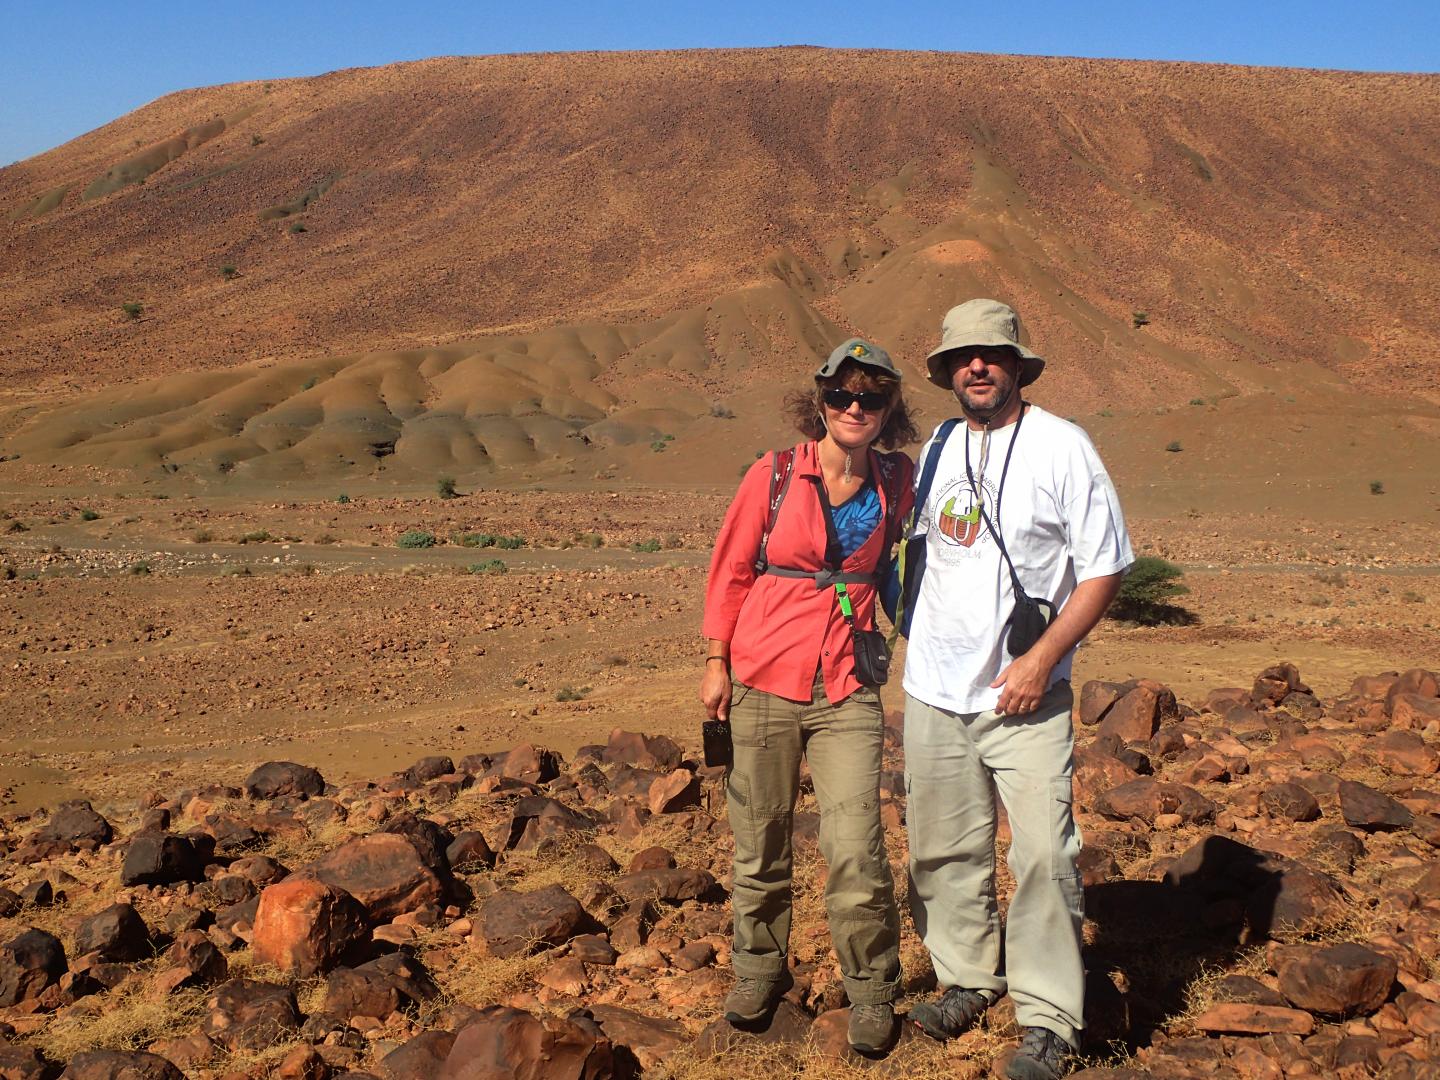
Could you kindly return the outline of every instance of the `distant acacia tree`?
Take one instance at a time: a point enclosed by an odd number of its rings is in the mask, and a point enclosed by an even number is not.
[[[1109,612],[1112,618],[1148,626],[1179,623],[1190,623],[1196,621],[1193,613],[1171,602],[1174,598],[1188,594],[1190,590],[1179,580],[1183,575],[1181,568],[1161,558],[1150,556],[1139,556],[1123,580],[1120,591]]]

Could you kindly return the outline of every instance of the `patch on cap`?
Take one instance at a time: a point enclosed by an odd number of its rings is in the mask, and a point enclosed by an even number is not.
[[[849,355],[858,358],[862,358],[868,355],[870,351],[864,343],[860,342],[856,342],[849,351]]]

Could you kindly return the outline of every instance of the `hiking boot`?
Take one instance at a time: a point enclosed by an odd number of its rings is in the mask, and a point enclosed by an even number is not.
[[[1056,1080],[1069,1072],[1073,1048],[1062,1037],[1047,1029],[1039,1027],[1028,1027],[1024,1029],[1018,1052],[1007,1067],[1006,1076],[1011,1080]]]
[[[989,998],[977,991],[967,990],[960,987],[950,987],[936,1000],[919,1003],[911,1009],[908,1015],[928,1037],[942,1041],[956,1038],[974,1025],[991,1003]]]
[[[880,1003],[851,1005],[848,1027],[848,1040],[852,1049],[863,1055],[880,1055],[893,1045],[897,1032],[893,1005],[887,1001]]]
[[[788,970],[783,970],[777,978],[738,977],[734,987],[724,1000],[724,1017],[730,1024],[743,1026],[754,1025],[766,1020],[772,1015],[780,1000],[794,985],[793,977]]]

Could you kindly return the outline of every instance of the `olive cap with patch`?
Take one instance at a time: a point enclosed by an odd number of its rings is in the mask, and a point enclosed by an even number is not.
[[[1020,343],[1021,330],[1018,315],[1010,306],[991,299],[975,299],[950,309],[942,322],[942,343],[927,356],[928,380],[947,391],[953,388],[947,368],[947,354],[973,346],[1008,347],[1017,353],[1022,362],[1018,385],[1027,386],[1038,378],[1045,366],[1045,361]]]
[[[859,338],[851,338],[835,348],[824,362],[815,372],[815,379],[832,377],[837,373],[842,363],[847,360],[866,366],[877,368],[898,379],[902,378],[901,372],[897,369],[886,350],[872,343]]]

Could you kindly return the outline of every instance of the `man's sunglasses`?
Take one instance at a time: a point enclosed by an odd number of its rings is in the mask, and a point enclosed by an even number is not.
[[[847,411],[853,403],[858,402],[862,410],[869,412],[880,411],[888,404],[889,398],[886,393],[876,391],[854,392],[840,387],[823,390],[822,399],[825,405],[837,411]]]

